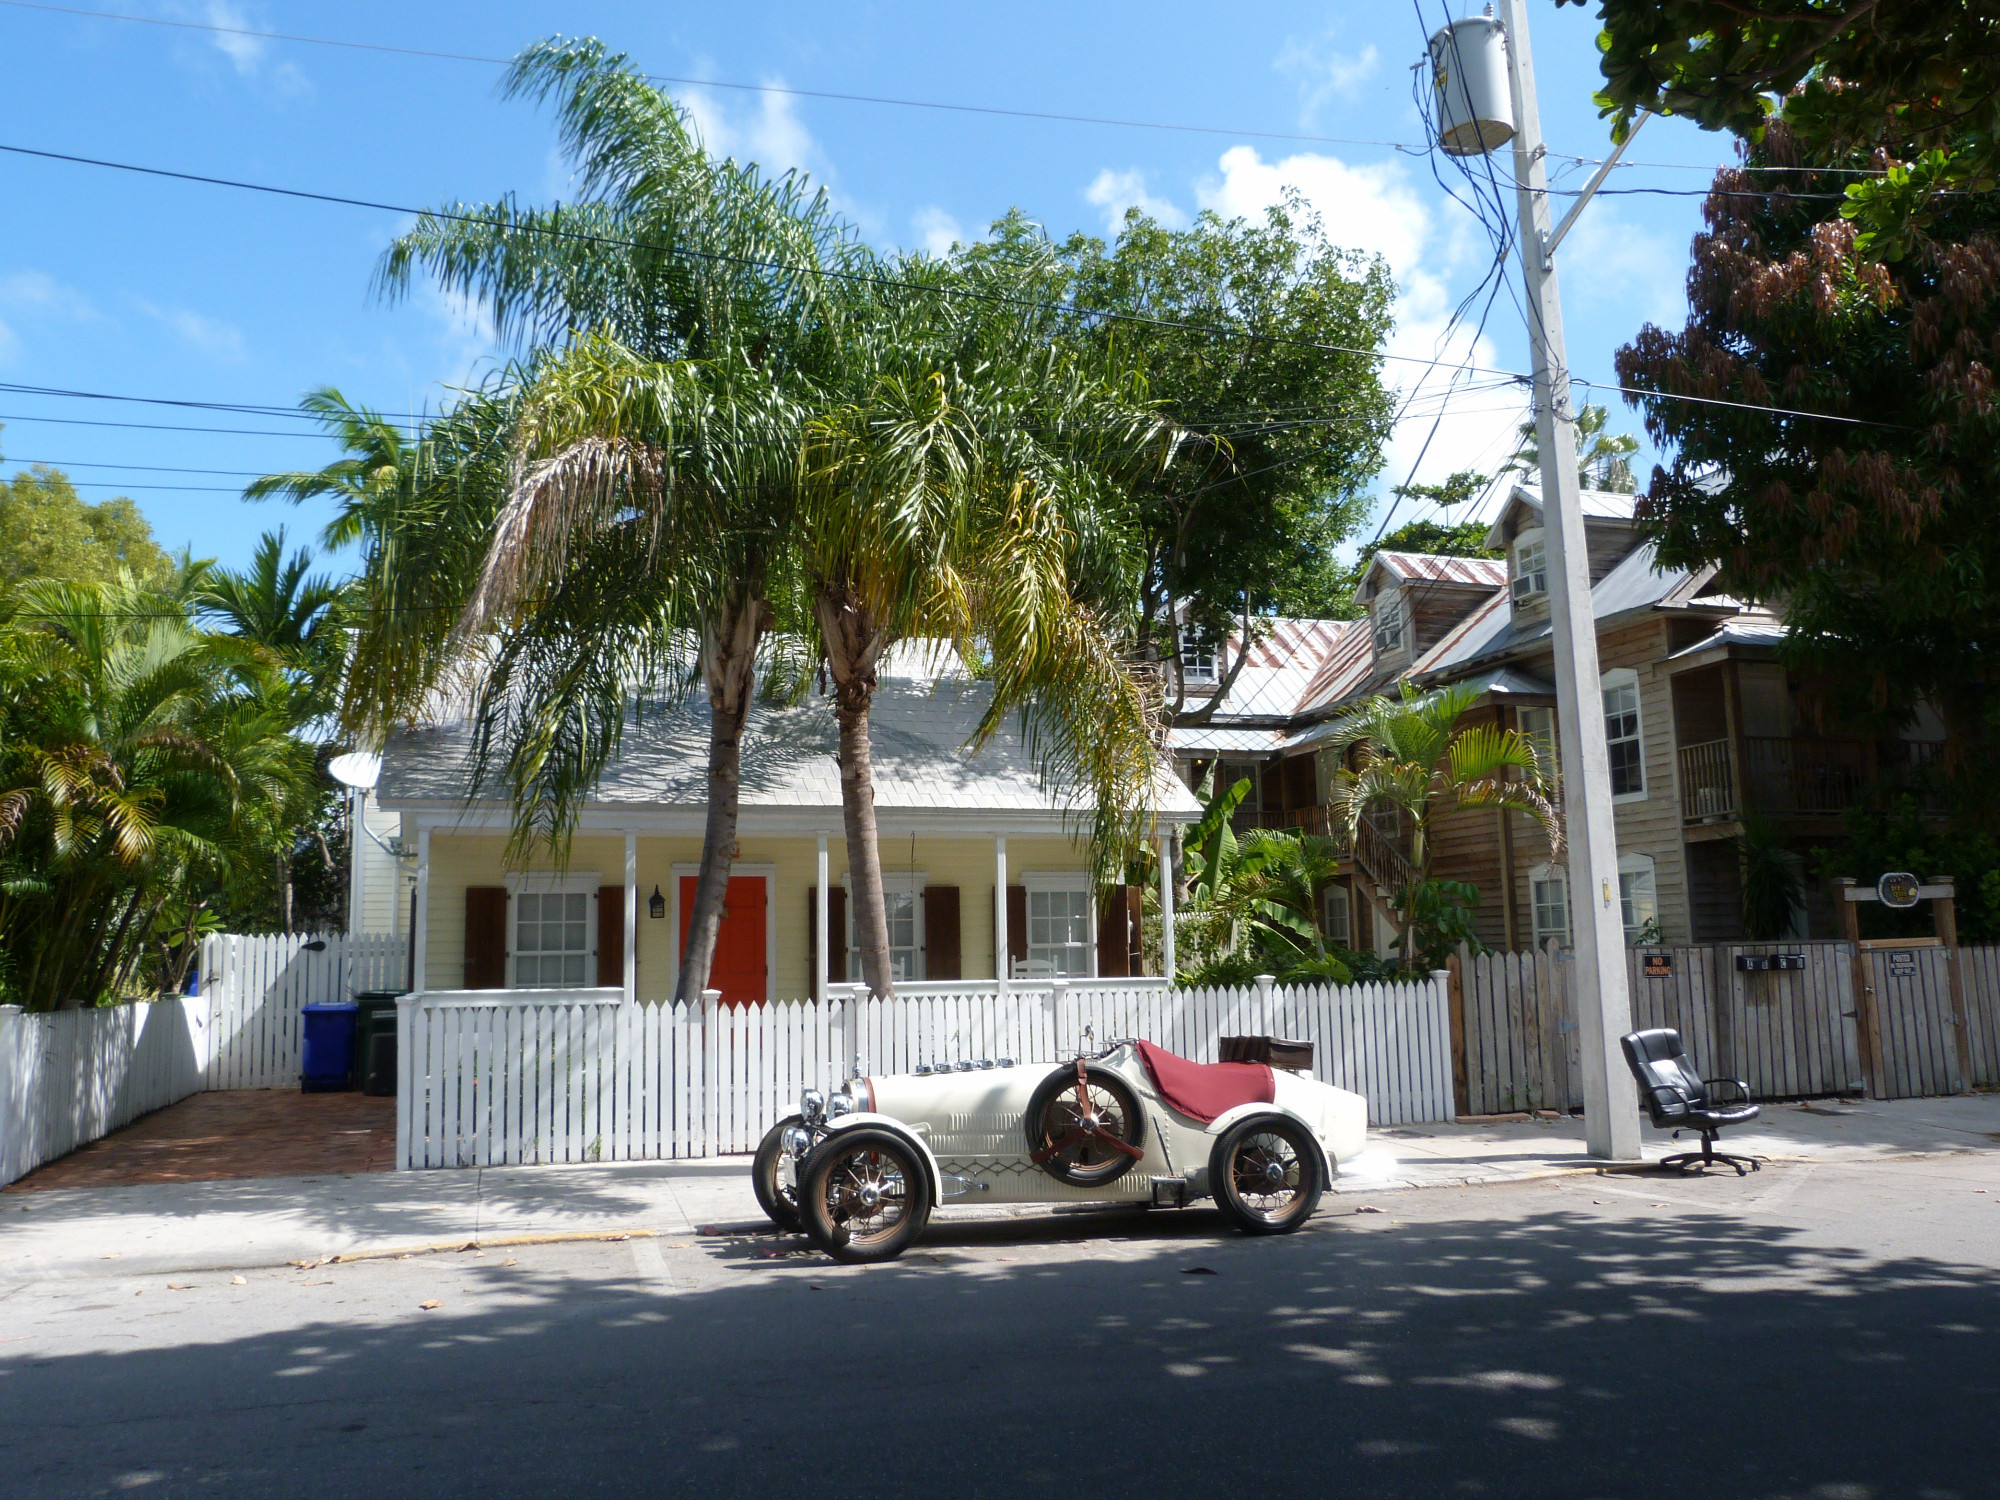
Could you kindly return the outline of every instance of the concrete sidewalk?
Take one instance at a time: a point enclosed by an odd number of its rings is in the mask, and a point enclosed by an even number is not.
[[[747,1156],[719,1160],[303,1177],[65,1189],[0,1196],[0,1283],[38,1278],[235,1269],[469,1244],[618,1235],[693,1236],[718,1227],[738,1232],[764,1224],[749,1189]],[[1915,1155],[2000,1151],[2000,1094],[1946,1099],[1766,1106],[1762,1119],[1727,1136],[1727,1149],[1783,1163],[1887,1161]],[[1585,1152],[1580,1119],[1397,1127],[1372,1132],[1368,1149],[1340,1177],[1335,1192],[1346,1194],[1512,1182],[1600,1168]],[[1648,1128],[1647,1157],[1685,1148]],[[952,1210],[958,1214],[1046,1214],[1037,1207]]]

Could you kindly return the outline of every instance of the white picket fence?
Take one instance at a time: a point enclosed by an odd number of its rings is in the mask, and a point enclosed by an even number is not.
[[[293,934],[289,935],[217,935],[204,939],[199,960],[202,996],[207,1002],[213,1041],[205,1087],[216,1090],[297,1087],[302,1069],[302,1006],[344,1002],[360,991],[404,988],[407,974],[407,940],[395,934]]]
[[[203,1090],[210,1028],[207,1006],[195,998],[26,1015],[19,1006],[0,1006],[0,1186],[148,1113]]]
[[[1267,1033],[1312,1040],[1317,1077],[1365,1096],[1372,1125],[1450,1119],[1454,1110],[1447,990],[1443,973],[1416,984],[1172,991],[1159,982],[1010,984],[1007,994],[970,984],[869,999],[856,988],[836,1000],[733,1008],[696,1004],[626,1004],[619,990],[436,992],[408,997],[398,1006],[398,1165],[405,1168],[652,1159],[748,1152],[808,1087],[827,1087],[858,1067],[879,1074],[906,1071],[919,1063],[1008,1057],[1047,1062],[1072,1053],[1085,1038],[1141,1037],[1192,1059],[1212,1058],[1221,1035]]]

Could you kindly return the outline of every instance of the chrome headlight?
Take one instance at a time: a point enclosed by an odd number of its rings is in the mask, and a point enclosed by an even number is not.
[[[794,1158],[803,1158],[811,1148],[812,1140],[811,1133],[803,1126],[790,1126],[785,1129],[781,1136],[782,1151]]]
[[[833,1095],[825,1104],[826,1117],[829,1121],[838,1119],[854,1111],[855,1101],[849,1093],[841,1092]]]
[[[816,1123],[822,1118],[826,1107],[826,1096],[819,1090],[808,1090],[801,1096],[800,1111],[802,1120],[809,1125]]]

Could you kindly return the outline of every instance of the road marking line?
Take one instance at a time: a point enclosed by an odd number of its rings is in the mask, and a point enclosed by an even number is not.
[[[679,1288],[656,1242],[650,1238],[635,1238],[630,1242],[631,1254],[636,1269],[640,1275],[656,1281],[669,1294],[677,1293]]]

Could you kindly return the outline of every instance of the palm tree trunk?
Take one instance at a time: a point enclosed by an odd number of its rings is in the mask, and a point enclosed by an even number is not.
[[[846,587],[822,588],[814,602],[833,682],[837,723],[844,825],[849,863],[850,912],[863,979],[874,996],[885,997],[892,993],[893,981],[874,803],[869,715],[877,680],[874,666],[882,647],[870,612],[851,603]]]
[[[717,614],[704,629],[703,664],[711,711],[706,824],[700,870],[677,983],[677,998],[684,1003],[694,1000],[708,984],[737,843],[741,779],[740,764],[741,740],[754,685],[756,648],[769,614],[757,580],[731,590]]]

